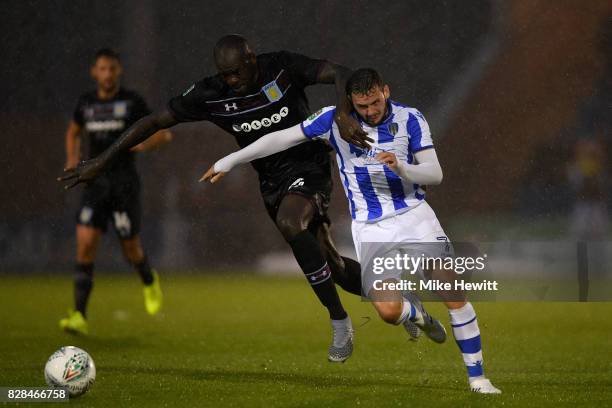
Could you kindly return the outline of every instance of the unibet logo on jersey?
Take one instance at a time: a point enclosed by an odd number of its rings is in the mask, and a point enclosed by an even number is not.
[[[287,116],[289,112],[289,107],[282,107],[279,112],[274,114],[269,118],[264,118],[260,120],[254,120],[250,122],[245,122],[241,124],[234,124],[232,127],[234,131],[239,132],[249,132],[252,130],[258,130],[264,127],[269,127],[273,124],[279,123],[283,117]]]

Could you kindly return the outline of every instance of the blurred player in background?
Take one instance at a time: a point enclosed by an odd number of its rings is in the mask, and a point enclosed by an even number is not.
[[[110,220],[120,241],[124,255],[142,279],[146,312],[152,315],[156,314],[162,306],[162,294],[158,276],[149,264],[139,237],[141,217],[140,183],[135,164],[135,153],[149,150],[171,141],[172,135],[168,130],[161,130],[150,139],[115,157],[96,180],[87,184],[83,191],[76,221],[77,248],[74,284],[75,310],[70,311],[68,316],[60,321],[60,327],[69,332],[87,334],[86,309],[93,285],[93,271],[99,242]],[[119,86],[122,70],[119,55],[111,49],[102,49],[96,52],[90,75],[96,82],[98,88],[82,95],[79,99],[65,137],[66,147],[66,169],[75,169],[80,161],[82,134],[89,144],[89,158],[96,157],[115,141],[123,131],[150,112],[145,100],[136,93]]]
[[[606,197],[606,187],[608,183],[605,158],[605,147],[600,138],[584,138],[578,140],[575,147],[574,159],[568,168],[568,178],[575,195],[574,207],[571,215],[570,232],[577,241],[593,241],[602,240],[607,236],[609,224]]]
[[[311,140],[327,139],[336,150],[340,176],[343,181],[353,221],[352,230],[356,252],[362,265],[369,265],[373,254],[361,243],[407,243],[417,247],[418,255],[429,246],[434,251],[449,241],[434,212],[425,200],[425,185],[439,184],[442,180],[442,170],[437,158],[428,124],[419,111],[390,100],[390,90],[376,70],[366,68],[355,71],[347,81],[346,94],[354,108],[354,115],[361,121],[365,130],[374,141],[369,149],[361,149],[337,137],[338,128],[334,120],[336,107],[323,108],[300,124],[262,137],[247,147],[218,161],[202,178],[215,183],[236,165],[267,156]],[[480,333],[474,309],[462,294],[439,293],[447,306],[454,335],[466,365],[470,390],[480,393],[500,393],[484,375]],[[396,325],[413,323],[421,329],[435,342],[442,343],[446,338],[445,328],[427,313],[419,300],[411,294],[403,296],[398,292],[376,289],[373,280],[378,276],[364,273],[363,291],[371,300],[379,315],[385,322]],[[402,279],[399,270],[385,276],[394,283]]]
[[[170,100],[166,110],[146,117],[131,127],[101,155],[78,166],[60,179],[65,180],[75,179],[71,186],[97,177],[133,146],[146,140],[156,132],[183,122],[210,121],[234,136],[239,146],[243,148],[270,131],[284,129],[299,124],[310,114],[305,87],[316,84],[335,85],[338,104],[336,119],[342,135],[355,144],[367,145],[367,137],[355,119],[350,116],[351,107],[344,94],[345,83],[351,71],[344,67],[326,61],[284,51],[255,55],[245,38],[238,35],[226,35],[219,40],[213,51],[218,73],[198,81],[178,96]],[[334,282],[351,293],[361,294],[360,265],[355,261],[339,255],[331,238],[327,210],[332,187],[329,148],[320,141],[299,146],[252,163],[259,176],[261,194],[268,213],[290,247],[305,276],[322,305],[328,310],[332,326],[333,338],[328,354],[329,361],[340,362],[350,357],[353,349],[353,331],[351,321],[341,303]]]

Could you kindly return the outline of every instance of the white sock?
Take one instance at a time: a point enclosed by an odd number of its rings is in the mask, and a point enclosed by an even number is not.
[[[335,320],[331,319],[331,324],[335,327],[339,327],[352,326],[352,323],[350,318],[347,314],[347,317],[343,319],[337,320]]]
[[[410,303],[407,299],[403,299],[402,304],[402,312],[396,323],[398,325],[402,323],[407,319],[417,324],[423,324],[424,322],[423,317],[420,311]]]
[[[470,382],[480,378],[484,378],[482,350],[481,347],[481,339],[475,311],[470,302],[458,309],[449,309],[450,320],[454,337],[459,348],[460,348],[467,371]]]
[[[411,304],[408,302],[404,300],[403,302],[402,300],[402,311],[400,316],[396,322],[395,324],[398,325],[404,322],[405,320],[410,318],[411,312]]]
[[[347,342],[347,337],[352,330],[352,324],[351,320],[348,315],[345,319],[339,320],[331,320],[332,327],[336,330],[336,329],[340,329],[339,331],[335,331],[334,339],[333,340],[334,346],[338,347],[342,347]],[[337,333],[340,336],[336,336]]]

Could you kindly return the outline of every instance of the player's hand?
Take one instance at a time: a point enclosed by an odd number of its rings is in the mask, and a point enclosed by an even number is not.
[[[391,152],[381,152],[381,153],[376,154],[375,159],[388,166],[392,171],[397,172],[398,168],[398,162],[397,158],[395,154]]]
[[[199,182],[203,182],[210,181],[211,183],[215,183],[216,182],[222,178],[228,173],[224,172],[216,172],[214,169],[214,165],[207,170],[207,172],[200,178]]]
[[[81,162],[74,168],[68,168],[64,170],[64,175],[57,178],[57,181],[63,182],[64,181],[71,181],[63,187],[67,190],[83,182],[89,182],[96,178],[103,170],[104,164],[98,157],[90,160]]]
[[[338,126],[341,138],[347,142],[364,149],[370,149],[370,143],[375,141],[368,136],[367,132],[362,129],[358,121],[350,115],[343,113],[337,113],[335,120]]]

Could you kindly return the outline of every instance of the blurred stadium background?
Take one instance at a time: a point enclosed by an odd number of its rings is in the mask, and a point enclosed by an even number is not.
[[[202,76],[215,71],[211,50],[219,35],[237,31],[249,39],[258,52],[285,49],[327,59],[352,67],[371,66],[380,69],[392,89],[393,98],[420,109],[429,120],[445,172],[444,184],[428,191],[429,200],[454,240],[559,240],[587,234],[605,238],[611,186],[609,174],[611,122],[611,60],[612,9],[610,1],[441,1],[361,2],[315,1],[296,8],[289,2],[220,2],[141,0],[111,1],[41,1],[3,3],[0,119],[3,143],[0,160],[5,171],[0,189],[0,272],[72,271],[74,252],[74,215],[79,197],[78,191],[64,192],[55,179],[64,164],[64,132],[79,94],[94,87],[87,73],[95,49],[110,46],[121,52],[125,71],[123,84],[142,93],[153,108],[158,108]],[[196,183],[199,177],[215,159],[235,148],[234,139],[209,123],[176,126],[174,142],[160,151],[140,157],[144,199],[143,240],[153,262],[161,269],[233,270],[266,264],[265,258],[286,252],[286,246],[268,218],[259,197],[255,172],[244,166],[214,188]],[[337,178],[332,211],[336,237],[342,246],[351,247],[348,212]],[[98,270],[122,270],[126,268],[115,239],[106,239],[98,254]],[[575,231],[571,221],[581,215],[580,205],[603,216],[599,231]],[[310,89],[311,109],[334,103],[333,88],[320,86]]]

